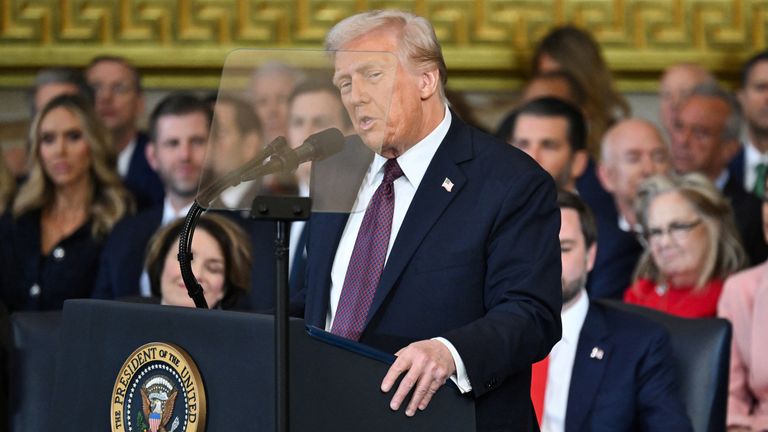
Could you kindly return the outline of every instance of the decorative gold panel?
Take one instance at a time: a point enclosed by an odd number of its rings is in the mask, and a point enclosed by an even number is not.
[[[530,57],[532,46],[554,25],[571,22],[592,31],[603,48],[623,90],[649,89],[663,67],[677,61],[695,61],[706,65],[726,79],[732,79],[741,62],[752,53],[765,48],[768,23],[768,0],[415,0],[409,1],[335,0],[0,0],[0,86],[11,87],[28,85],[36,68],[52,65],[84,65],[96,54],[110,53],[126,56],[144,71],[148,87],[215,87],[226,53],[237,48],[321,48],[324,34],[335,22],[355,12],[377,8],[402,8],[430,18],[444,47],[453,86],[465,89],[511,89],[519,83]]]

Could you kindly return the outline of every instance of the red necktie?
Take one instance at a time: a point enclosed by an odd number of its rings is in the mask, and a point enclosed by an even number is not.
[[[393,182],[404,174],[395,159],[389,159],[385,165],[384,178],[372,197],[363,217],[347,270],[337,310],[333,322],[331,332],[349,339],[358,340],[364,328],[365,323],[385,262],[390,237],[394,207],[394,191]]]
[[[532,365],[531,393],[531,397],[534,408],[539,424],[541,426],[544,412],[544,406],[548,373],[548,367],[549,359],[548,356],[542,360]]]

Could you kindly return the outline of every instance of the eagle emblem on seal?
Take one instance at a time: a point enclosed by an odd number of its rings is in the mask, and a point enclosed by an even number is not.
[[[142,409],[145,419],[147,419],[150,432],[172,432],[178,427],[179,423],[178,416],[174,421],[170,429],[165,428],[171,419],[175,402],[178,392],[166,378],[160,375],[156,375],[148,379],[144,385],[140,389],[142,401]]]

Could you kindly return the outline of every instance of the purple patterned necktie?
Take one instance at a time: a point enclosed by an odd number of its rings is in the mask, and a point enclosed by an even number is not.
[[[395,200],[393,182],[404,174],[395,159],[389,159],[385,165],[384,178],[372,197],[363,217],[347,270],[331,332],[349,339],[358,340],[362,332],[385,262],[390,237]]]

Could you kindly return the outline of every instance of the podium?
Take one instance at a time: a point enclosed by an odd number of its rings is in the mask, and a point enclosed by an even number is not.
[[[70,300],[65,303],[50,418],[58,431],[109,430],[113,389],[124,363],[138,347],[151,342],[172,343],[186,351],[197,366],[205,388],[206,410],[205,428],[197,430],[220,431],[228,430],[271,431],[275,429],[274,317],[265,315],[94,300]],[[371,351],[355,343],[349,343],[352,349],[340,347],[309,335],[302,320],[292,318],[289,324],[290,342],[290,431],[301,431],[475,431],[474,403],[470,397],[464,396],[449,382],[438,391],[427,409],[411,417],[405,416],[403,406],[397,413],[388,408],[393,391],[385,395],[378,388],[390,365],[378,358],[388,355]]]

